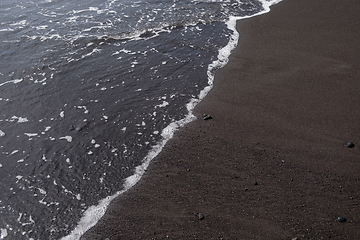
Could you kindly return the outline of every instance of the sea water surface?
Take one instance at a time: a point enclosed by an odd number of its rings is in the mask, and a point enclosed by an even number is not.
[[[257,15],[269,11],[269,6],[281,0],[81,0],[73,1],[51,0],[1,0],[0,5],[0,220],[0,239],[77,239],[102,216],[111,200],[134,185],[139,179],[152,158],[158,154],[177,129],[195,118],[191,113],[192,109],[211,89],[214,71],[226,64],[229,55],[236,45],[238,37],[235,27],[236,19]]]

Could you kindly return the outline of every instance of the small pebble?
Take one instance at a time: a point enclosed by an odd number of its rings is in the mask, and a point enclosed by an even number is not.
[[[209,115],[205,114],[204,113],[203,120],[208,120],[213,118]]]
[[[201,213],[199,213],[198,216],[199,220],[203,220],[204,219],[204,215]]]
[[[341,222],[345,222],[348,220],[344,217],[340,217],[342,216],[338,217],[338,221]]]
[[[258,185],[258,182],[256,181],[254,181],[254,185]]]
[[[348,142],[347,146],[349,147],[347,148],[351,148],[355,147],[355,144],[352,142]]]

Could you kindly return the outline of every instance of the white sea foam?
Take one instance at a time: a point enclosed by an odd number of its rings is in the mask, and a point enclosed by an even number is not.
[[[29,137],[39,136],[38,135],[37,133],[36,133],[23,133]]]
[[[24,80],[22,79],[14,79],[16,80],[11,80],[1,83],[0,86],[2,86],[8,83],[12,83],[16,84],[21,82]]]
[[[0,238],[1,239],[3,239],[7,237],[8,233],[7,234],[7,229],[5,228],[1,228],[0,231],[1,229]]]
[[[155,108],[159,108],[158,107],[162,108],[167,106],[170,104],[166,101],[162,101],[164,102],[160,104],[155,106]]]
[[[161,133],[162,139],[151,149],[143,160],[143,163],[135,168],[135,173],[131,176],[125,179],[124,188],[113,195],[100,200],[98,205],[89,207],[84,213],[84,214],[77,226],[71,233],[71,234],[62,238],[62,240],[77,240],[89,229],[94,226],[105,213],[108,206],[112,200],[125,192],[135,185],[140,179],[149,165],[150,161],[158,155],[168,141],[172,138],[174,134],[179,128],[196,119],[196,118],[193,114],[193,109],[209,92],[212,88],[214,79],[214,71],[225,66],[229,59],[230,54],[235,48],[239,39],[239,34],[236,30],[236,21],[238,20],[255,16],[269,12],[271,6],[282,1],[283,0],[272,0],[270,1],[262,0],[264,11],[263,11],[251,16],[241,17],[230,17],[227,23],[227,27],[233,32],[227,45],[223,48],[219,50],[218,59],[211,63],[208,67],[208,86],[201,91],[197,99],[192,99],[187,105],[188,113],[186,117],[178,121],[170,123]]]
[[[16,119],[18,123],[22,123],[30,121],[25,117],[20,117],[15,116],[11,117],[11,119],[5,121],[14,122]]]
[[[38,188],[39,192],[44,195],[48,194],[47,193],[46,191],[40,188]]]
[[[22,123],[30,121],[25,117],[26,118],[19,117],[18,122],[18,123]]]
[[[15,150],[9,155],[12,155],[18,152],[19,152],[19,150]]]
[[[64,139],[68,141],[68,142],[72,142],[72,137],[70,136],[65,136],[63,137],[58,138],[60,139]]]

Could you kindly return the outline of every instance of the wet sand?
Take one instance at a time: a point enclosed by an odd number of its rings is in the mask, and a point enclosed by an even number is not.
[[[106,214],[95,227],[89,230],[82,239],[212,239],[360,239],[360,41],[359,20],[360,2],[356,0],[286,0],[272,7],[271,13],[238,21],[237,28],[240,33],[239,45],[231,56],[228,64],[216,74],[214,87],[205,100],[194,109],[198,119],[180,130],[159,155],[151,163],[146,173],[137,185],[112,202]],[[210,114],[212,119],[204,121],[202,114]],[[354,142],[355,147],[348,149],[347,142]],[[346,218],[345,222],[337,221],[339,216]]]

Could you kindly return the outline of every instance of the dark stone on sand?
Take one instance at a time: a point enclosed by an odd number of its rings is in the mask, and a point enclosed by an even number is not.
[[[348,142],[347,146],[349,147],[347,148],[351,148],[355,147],[355,144],[352,142]]]
[[[344,217],[339,216],[338,219],[339,222],[345,222],[348,220]]]
[[[208,120],[213,118],[209,115],[205,114],[204,113],[203,120]]]
[[[254,181],[254,185],[258,185],[258,182],[256,181]]]
[[[199,220],[203,220],[204,219],[204,215],[201,213],[199,213],[198,216]]]

